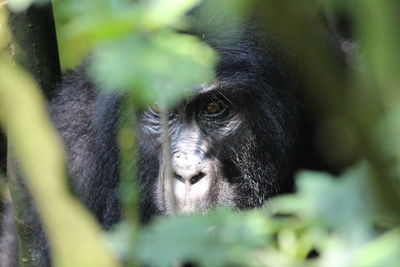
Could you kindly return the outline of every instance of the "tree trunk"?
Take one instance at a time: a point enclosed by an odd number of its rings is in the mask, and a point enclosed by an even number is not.
[[[60,77],[60,68],[54,21],[51,4],[43,6],[32,6],[24,12],[18,13],[10,13],[9,22],[13,35],[17,44],[16,53],[14,55],[16,59],[35,79],[38,83],[47,99],[51,98],[55,83]],[[7,174],[13,201],[14,213],[19,245],[19,266],[28,267],[39,267],[46,266],[48,262],[40,262],[40,260],[49,259],[48,250],[48,245],[38,216],[32,200],[18,166],[10,152],[12,148],[9,143],[8,149],[7,166]],[[5,142],[0,139],[0,144]],[[3,145],[1,150],[5,149]]]
[[[51,4],[44,6],[33,6],[22,13],[10,13],[9,23],[14,37],[20,48],[15,55],[22,66],[31,73],[42,89],[44,94],[47,98],[51,97],[55,82],[60,78],[60,68],[55,28]]]

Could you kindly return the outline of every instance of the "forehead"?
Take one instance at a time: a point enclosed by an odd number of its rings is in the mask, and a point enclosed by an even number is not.
[[[219,35],[207,35],[203,38],[198,37],[209,44],[218,53],[218,63],[215,69],[216,79],[209,83],[198,86],[195,90],[194,96],[210,93],[217,90],[235,88],[240,91],[249,89],[270,87],[271,88],[280,88],[288,77],[287,68],[284,66],[281,53],[276,50],[276,44],[266,36],[260,37],[253,31],[248,31],[244,30],[239,32]]]
[[[257,61],[254,61],[254,52],[250,47],[247,49],[243,49],[243,46],[239,44],[229,43],[223,43],[225,44],[213,47],[217,52],[219,57],[218,62],[215,68],[215,80],[201,85],[196,88],[195,94],[203,94],[227,87],[234,87],[246,85],[263,77],[262,73],[260,71],[263,69]],[[258,56],[263,57],[260,53]]]
[[[201,86],[199,91],[201,93],[214,90],[217,88],[226,87],[247,87],[248,85],[260,83],[260,82],[270,84],[274,83],[274,79],[278,78],[278,75],[270,75],[277,72],[279,61],[273,58],[278,54],[272,52],[268,47],[262,46],[251,37],[249,36],[239,36],[237,37],[222,41],[209,41],[210,46],[214,48],[218,55],[218,63],[215,69],[216,80],[210,84]]]

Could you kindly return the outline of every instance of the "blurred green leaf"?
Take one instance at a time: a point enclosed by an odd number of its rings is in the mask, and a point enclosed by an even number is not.
[[[20,67],[15,65],[8,56],[0,53],[0,121],[7,129],[8,139],[26,177],[29,188],[47,231],[52,247],[54,265],[60,267],[68,267],[72,266],[81,267],[114,267],[120,265],[105,245],[103,240],[102,231],[93,218],[69,192],[64,173],[64,156],[60,141],[55,131],[50,124],[48,115],[46,111],[43,98],[36,84]],[[30,138],[25,138],[28,130]]]
[[[64,68],[72,67],[79,63],[85,55],[98,45],[105,45],[101,42],[106,41],[108,46],[112,40],[119,42],[119,39],[129,38],[139,33],[157,32],[168,27],[175,28],[181,28],[185,24],[182,16],[200,2],[199,0],[170,0],[132,1],[116,0],[111,1],[99,0],[98,1],[88,0],[84,1],[72,0],[61,1],[55,0],[56,20],[59,33],[61,61]]]
[[[293,195],[281,196],[271,200],[270,204],[278,213],[291,214],[310,220],[314,221],[322,225],[339,232],[348,238],[361,241],[369,238],[369,232],[373,226],[373,222],[376,217],[376,206],[374,198],[374,194],[369,181],[370,174],[368,165],[363,163],[345,172],[340,178],[336,178],[328,174],[315,172],[304,171],[297,175],[297,193]]]
[[[395,229],[379,237],[371,242],[359,251],[354,266],[365,267],[377,267],[381,266],[390,267],[395,267],[399,266],[400,260],[400,229]]]
[[[215,55],[212,49],[199,41],[196,37],[176,33],[167,31],[150,36],[137,35],[117,43],[99,48],[94,55],[92,63],[90,66],[90,73],[94,80],[98,82],[99,86],[108,91],[113,90],[133,90],[135,94],[135,99],[139,104],[144,105],[151,103],[159,99],[163,99],[168,104],[172,104],[184,95],[190,94],[192,89],[207,81],[211,81],[214,75],[212,69],[215,62]]]
[[[146,10],[142,23],[144,24],[146,29],[153,30],[161,28],[167,26],[174,26],[178,25],[182,21],[182,17],[191,9],[201,2],[201,0],[151,0],[149,1],[144,1],[144,6]]]
[[[272,234],[274,230],[274,226],[260,213],[253,212],[244,214],[239,214],[226,211],[219,211],[207,216],[199,215],[183,216],[159,219],[149,227],[144,228],[139,240],[140,247],[138,256],[144,264],[151,263],[157,266],[168,266],[172,264],[187,262],[194,262],[204,266],[220,266],[228,264],[242,264],[246,263],[251,255],[252,250],[259,250],[272,241]],[[154,255],[154,251],[158,251],[156,258]]]

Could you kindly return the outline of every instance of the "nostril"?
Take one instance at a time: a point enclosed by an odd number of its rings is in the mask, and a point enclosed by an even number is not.
[[[185,179],[181,176],[175,173],[174,172],[174,177],[181,182],[184,183],[186,182],[186,179]]]
[[[188,179],[185,177],[180,175],[175,172],[174,175],[175,179],[179,180],[180,182],[185,183],[189,182],[192,185],[196,183],[202,179],[202,178],[206,176],[206,174],[202,172],[199,173],[195,175]]]
[[[202,179],[205,175],[203,172],[201,172],[191,178],[190,179],[189,181],[192,185],[196,183]]]

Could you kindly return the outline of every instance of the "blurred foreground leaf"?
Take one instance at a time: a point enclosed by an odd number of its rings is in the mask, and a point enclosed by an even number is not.
[[[179,99],[184,95],[190,94],[194,87],[212,79],[213,77],[212,67],[215,61],[215,56],[213,50],[204,44],[200,43],[195,37],[187,35],[178,34],[171,32],[164,32],[150,36],[145,36],[137,35],[121,42],[99,48],[95,54],[90,69],[92,77],[100,84],[98,85],[108,91],[115,90],[134,90],[135,103],[140,103],[141,105],[148,104],[157,99],[163,99],[168,105]]]
[[[369,238],[377,212],[377,208],[370,182],[370,177],[369,168],[365,162],[344,173],[340,178],[336,178],[328,174],[315,172],[305,171],[300,173],[297,178],[297,193],[292,195],[282,196],[274,198],[269,204],[279,213],[296,215],[306,220],[310,220],[328,229],[333,229],[350,240],[363,242]]]
[[[371,267],[376,266],[395,267],[399,266],[400,260],[400,229],[396,229],[382,235],[368,244],[363,248],[359,252],[356,259],[355,266]]]
[[[117,0],[113,1],[101,0],[88,0],[84,1],[74,0],[68,0],[62,1],[56,0],[54,4],[58,33],[61,60],[63,68],[69,68],[75,66],[94,48],[100,45],[109,45],[111,40],[118,42],[122,39],[131,37],[141,33],[150,33],[159,31],[168,27],[177,28],[181,28],[184,23],[182,16],[200,2],[199,0],[163,0],[141,1],[131,1]]]
[[[2,123],[6,128],[13,150],[21,165],[31,191],[45,225],[52,246],[53,260],[55,266],[64,267],[103,267],[119,266],[117,262],[105,245],[100,228],[89,214],[82,207],[79,203],[68,191],[64,171],[64,158],[60,142],[55,131],[51,126],[45,108],[44,100],[33,80],[17,66],[13,65],[9,57],[0,53],[0,118]]]
[[[190,262],[198,263],[202,266],[219,266],[233,264],[245,264],[254,251],[260,250],[270,242],[274,228],[273,224],[268,223],[261,213],[247,213],[245,217],[241,214],[225,211],[214,212],[208,216],[201,215],[187,216],[180,216],[168,218],[164,218],[155,222],[150,226],[143,229],[139,241],[139,259],[145,264],[153,264],[157,266],[169,266],[177,263]],[[157,257],[154,256],[154,251],[157,251]]]

